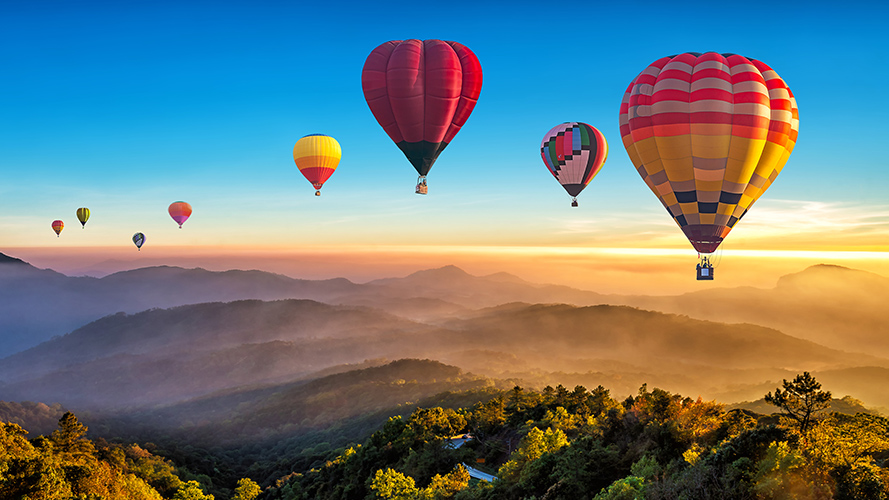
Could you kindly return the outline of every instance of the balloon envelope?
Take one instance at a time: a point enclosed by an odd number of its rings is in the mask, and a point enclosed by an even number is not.
[[[591,181],[599,173],[607,158],[608,148],[604,135],[596,128],[581,122],[565,122],[551,129],[543,138],[540,149],[542,158],[548,169],[571,197],[576,197]]]
[[[734,54],[707,53],[683,54],[661,58],[650,65],[631,82],[624,95],[620,110],[620,127],[623,143],[639,174],[669,212],[698,252],[712,253],[751,206],[768,188],[785,165],[796,143],[799,125],[798,107],[792,93],[784,81],[766,63]]]
[[[462,127],[475,106],[482,86],[482,70],[476,55],[464,45],[452,41],[411,39],[403,41],[389,41],[375,48],[368,57],[362,70],[362,86],[367,103],[377,121],[405,155],[421,176],[426,176],[439,155]]]
[[[51,226],[55,233],[59,236],[64,227],[64,222],[60,220],[56,220],[52,222]]]
[[[293,154],[294,160],[299,170],[304,176],[316,189],[316,194],[320,194],[320,189],[337,168],[342,155],[339,143],[332,137],[321,134],[311,134],[299,139],[294,147]]]
[[[139,232],[135,233],[132,239],[137,249],[141,249],[145,241],[145,236],[142,232]]]
[[[76,215],[78,219],[81,223],[83,228],[84,227],[89,218],[90,214],[90,210],[85,207],[81,207],[76,210]]]
[[[171,204],[168,208],[168,213],[179,226],[181,228],[183,223],[187,220],[192,213],[192,207],[187,203],[183,201],[178,201]]]

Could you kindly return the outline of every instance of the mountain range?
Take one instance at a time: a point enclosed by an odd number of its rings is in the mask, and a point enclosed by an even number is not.
[[[732,401],[753,400],[801,371],[814,371],[841,391],[874,405],[889,406],[889,395],[877,381],[889,371],[888,310],[880,305],[889,294],[889,278],[836,266],[817,266],[780,278],[775,289],[725,288],[670,297],[604,295],[563,286],[534,284],[505,273],[475,277],[453,266],[359,284],[343,279],[301,280],[259,271],[216,272],[160,266],[121,272],[101,278],[70,277],[0,254],[0,329],[5,359],[0,360],[0,399],[41,401],[94,408],[138,408],[174,404],[244,387],[270,387],[310,379],[337,367],[372,366],[387,360],[410,358],[437,360],[492,380],[513,380],[540,386],[547,384],[605,385],[617,392],[632,393],[644,382],[687,394]]]
[[[357,284],[343,278],[324,280],[303,280],[261,271],[233,270],[222,272],[161,266],[119,272],[101,278],[87,277],[69,277],[48,269],[38,269],[19,259],[0,254],[0,357],[10,355],[109,315],[121,312],[130,314],[154,308],[168,308],[182,305],[247,299],[270,300],[302,298],[334,304],[363,305],[389,310],[408,318],[424,319],[456,313],[466,308],[486,307],[512,301],[581,303],[585,304],[602,303],[602,295],[561,286],[532,284],[503,273],[486,277],[474,277],[453,266],[431,271],[421,271],[405,278],[373,281],[365,284]],[[422,283],[426,283],[427,290],[422,293]]]

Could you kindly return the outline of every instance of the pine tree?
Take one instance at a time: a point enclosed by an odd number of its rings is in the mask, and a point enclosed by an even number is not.
[[[832,394],[828,391],[821,391],[821,386],[809,372],[805,372],[795,377],[793,381],[789,382],[784,378],[783,383],[784,391],[777,387],[773,395],[770,391],[765,397],[765,401],[782,409],[799,424],[799,431],[801,435],[805,436],[813,419],[817,413],[830,407]]]

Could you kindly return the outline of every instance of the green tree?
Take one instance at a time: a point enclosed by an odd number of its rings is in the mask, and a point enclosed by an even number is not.
[[[765,401],[782,409],[792,418],[798,422],[800,435],[805,436],[813,419],[817,413],[830,407],[831,395],[830,391],[821,391],[821,384],[816,381],[814,377],[807,372],[795,377],[793,381],[789,382],[784,378],[783,383],[784,391],[777,387],[773,395],[770,391],[765,397]]]
[[[512,415],[524,412],[529,404],[529,397],[523,388],[517,385],[509,393],[506,409],[508,414]]]
[[[174,500],[214,500],[214,496],[210,494],[205,494],[201,488],[200,483],[193,480],[182,484],[171,499]]]
[[[594,497],[594,500],[641,500],[645,498],[644,494],[645,490],[644,479],[640,477],[632,476],[613,482],[607,489],[604,489]]]
[[[753,488],[759,498],[764,499],[801,499],[826,500],[832,498],[830,488],[818,481],[813,480],[806,467],[806,461],[799,453],[791,448],[787,442],[782,441],[771,443],[764,458],[758,462],[754,480]]]
[[[465,428],[467,424],[464,416],[449,408],[433,407],[435,408],[419,408],[413,412],[407,422],[407,428],[405,434],[412,439],[412,445],[416,445],[438,441],[449,438]]]
[[[562,430],[548,428],[545,432],[536,427],[532,427],[528,434],[522,439],[518,448],[514,451],[509,460],[499,469],[498,476],[506,480],[518,481],[525,467],[531,462],[540,458],[543,454],[554,452],[569,444],[567,438]]]
[[[76,416],[70,412],[66,412],[59,420],[59,429],[53,432],[51,436],[51,440],[55,449],[64,454],[66,454],[76,461],[94,455],[95,449],[93,443],[85,438],[88,428],[79,422]]]
[[[467,487],[470,479],[468,470],[463,466],[458,464],[452,471],[444,476],[437,474],[432,478],[429,486],[419,492],[419,498],[422,500],[439,500],[453,498],[454,495]]]
[[[569,414],[564,407],[559,406],[552,410],[547,410],[541,422],[541,423],[550,428],[560,430],[569,435],[587,421],[578,415]]]
[[[166,498],[173,496],[183,483],[176,474],[174,466],[168,461],[151,453],[137,445],[133,444],[124,449],[128,470],[145,481]]]
[[[871,463],[873,455],[882,454],[889,450],[889,420],[883,417],[861,414],[853,416],[835,413],[814,425],[809,433],[809,445],[806,450],[816,461],[829,467],[851,467]]]
[[[377,498],[395,500],[412,500],[417,498],[419,492],[416,487],[414,479],[390,468],[377,470],[369,487],[376,493]]]
[[[882,476],[886,473],[876,464],[875,457],[884,458],[889,450],[889,420],[882,417],[860,413],[854,416],[835,413],[814,424],[808,434],[808,442],[805,448],[806,458],[822,470],[827,471],[836,483],[834,498],[838,500],[867,499],[884,500],[889,492],[889,481],[885,481]]]
[[[231,500],[253,500],[258,496],[259,496],[262,490],[258,484],[249,478],[243,478],[238,481],[238,485],[234,491],[234,495]]]

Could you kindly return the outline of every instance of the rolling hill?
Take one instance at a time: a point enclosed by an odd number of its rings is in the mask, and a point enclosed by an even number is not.
[[[830,265],[816,265],[797,273],[782,276],[774,289],[738,288],[725,288],[670,297],[627,297],[622,303],[649,309],[730,323],[752,323],[777,329],[789,335],[808,340],[836,349],[853,352],[861,352],[889,358],[889,309],[885,305],[889,297],[889,278],[863,271]]]
[[[419,358],[437,360],[489,377],[533,380],[546,373],[579,374],[587,386],[624,378],[636,387],[615,386],[632,392],[643,382],[681,392],[708,396],[735,385],[774,380],[797,371],[835,370],[864,366],[889,367],[885,359],[838,351],[767,328],[748,324],[729,325],[622,306],[505,305],[431,325],[408,320],[371,308],[329,305],[307,300],[249,301],[210,303],[110,316],[6,359],[0,365],[0,399],[17,400],[25,399],[96,408],[141,407],[176,403],[219,391],[259,384],[287,383],[336,365],[361,363],[373,359]]]
[[[317,281],[299,280],[260,271],[232,271],[218,272],[162,266],[115,273],[103,278],[71,277],[49,270],[38,269],[18,259],[0,254],[0,358],[36,345],[55,336],[62,335],[88,323],[117,312],[134,313],[153,308],[166,308],[187,304],[244,299],[272,300],[286,298],[309,298],[320,300],[349,293],[360,286],[343,279]]]
[[[120,312],[131,314],[154,308],[168,308],[182,305],[250,299],[266,300],[307,299],[333,304],[362,305],[383,309],[408,318],[428,320],[460,313],[466,310],[515,301],[539,302],[600,303],[602,295],[564,287],[534,285],[502,273],[486,277],[472,276],[453,266],[419,273],[406,277],[359,284],[340,278],[325,280],[301,280],[267,272],[234,270],[220,272],[164,266],[151,267],[119,272],[101,278],[69,277],[51,270],[38,269],[23,261],[0,253],[0,357],[8,356],[112,314]]]

